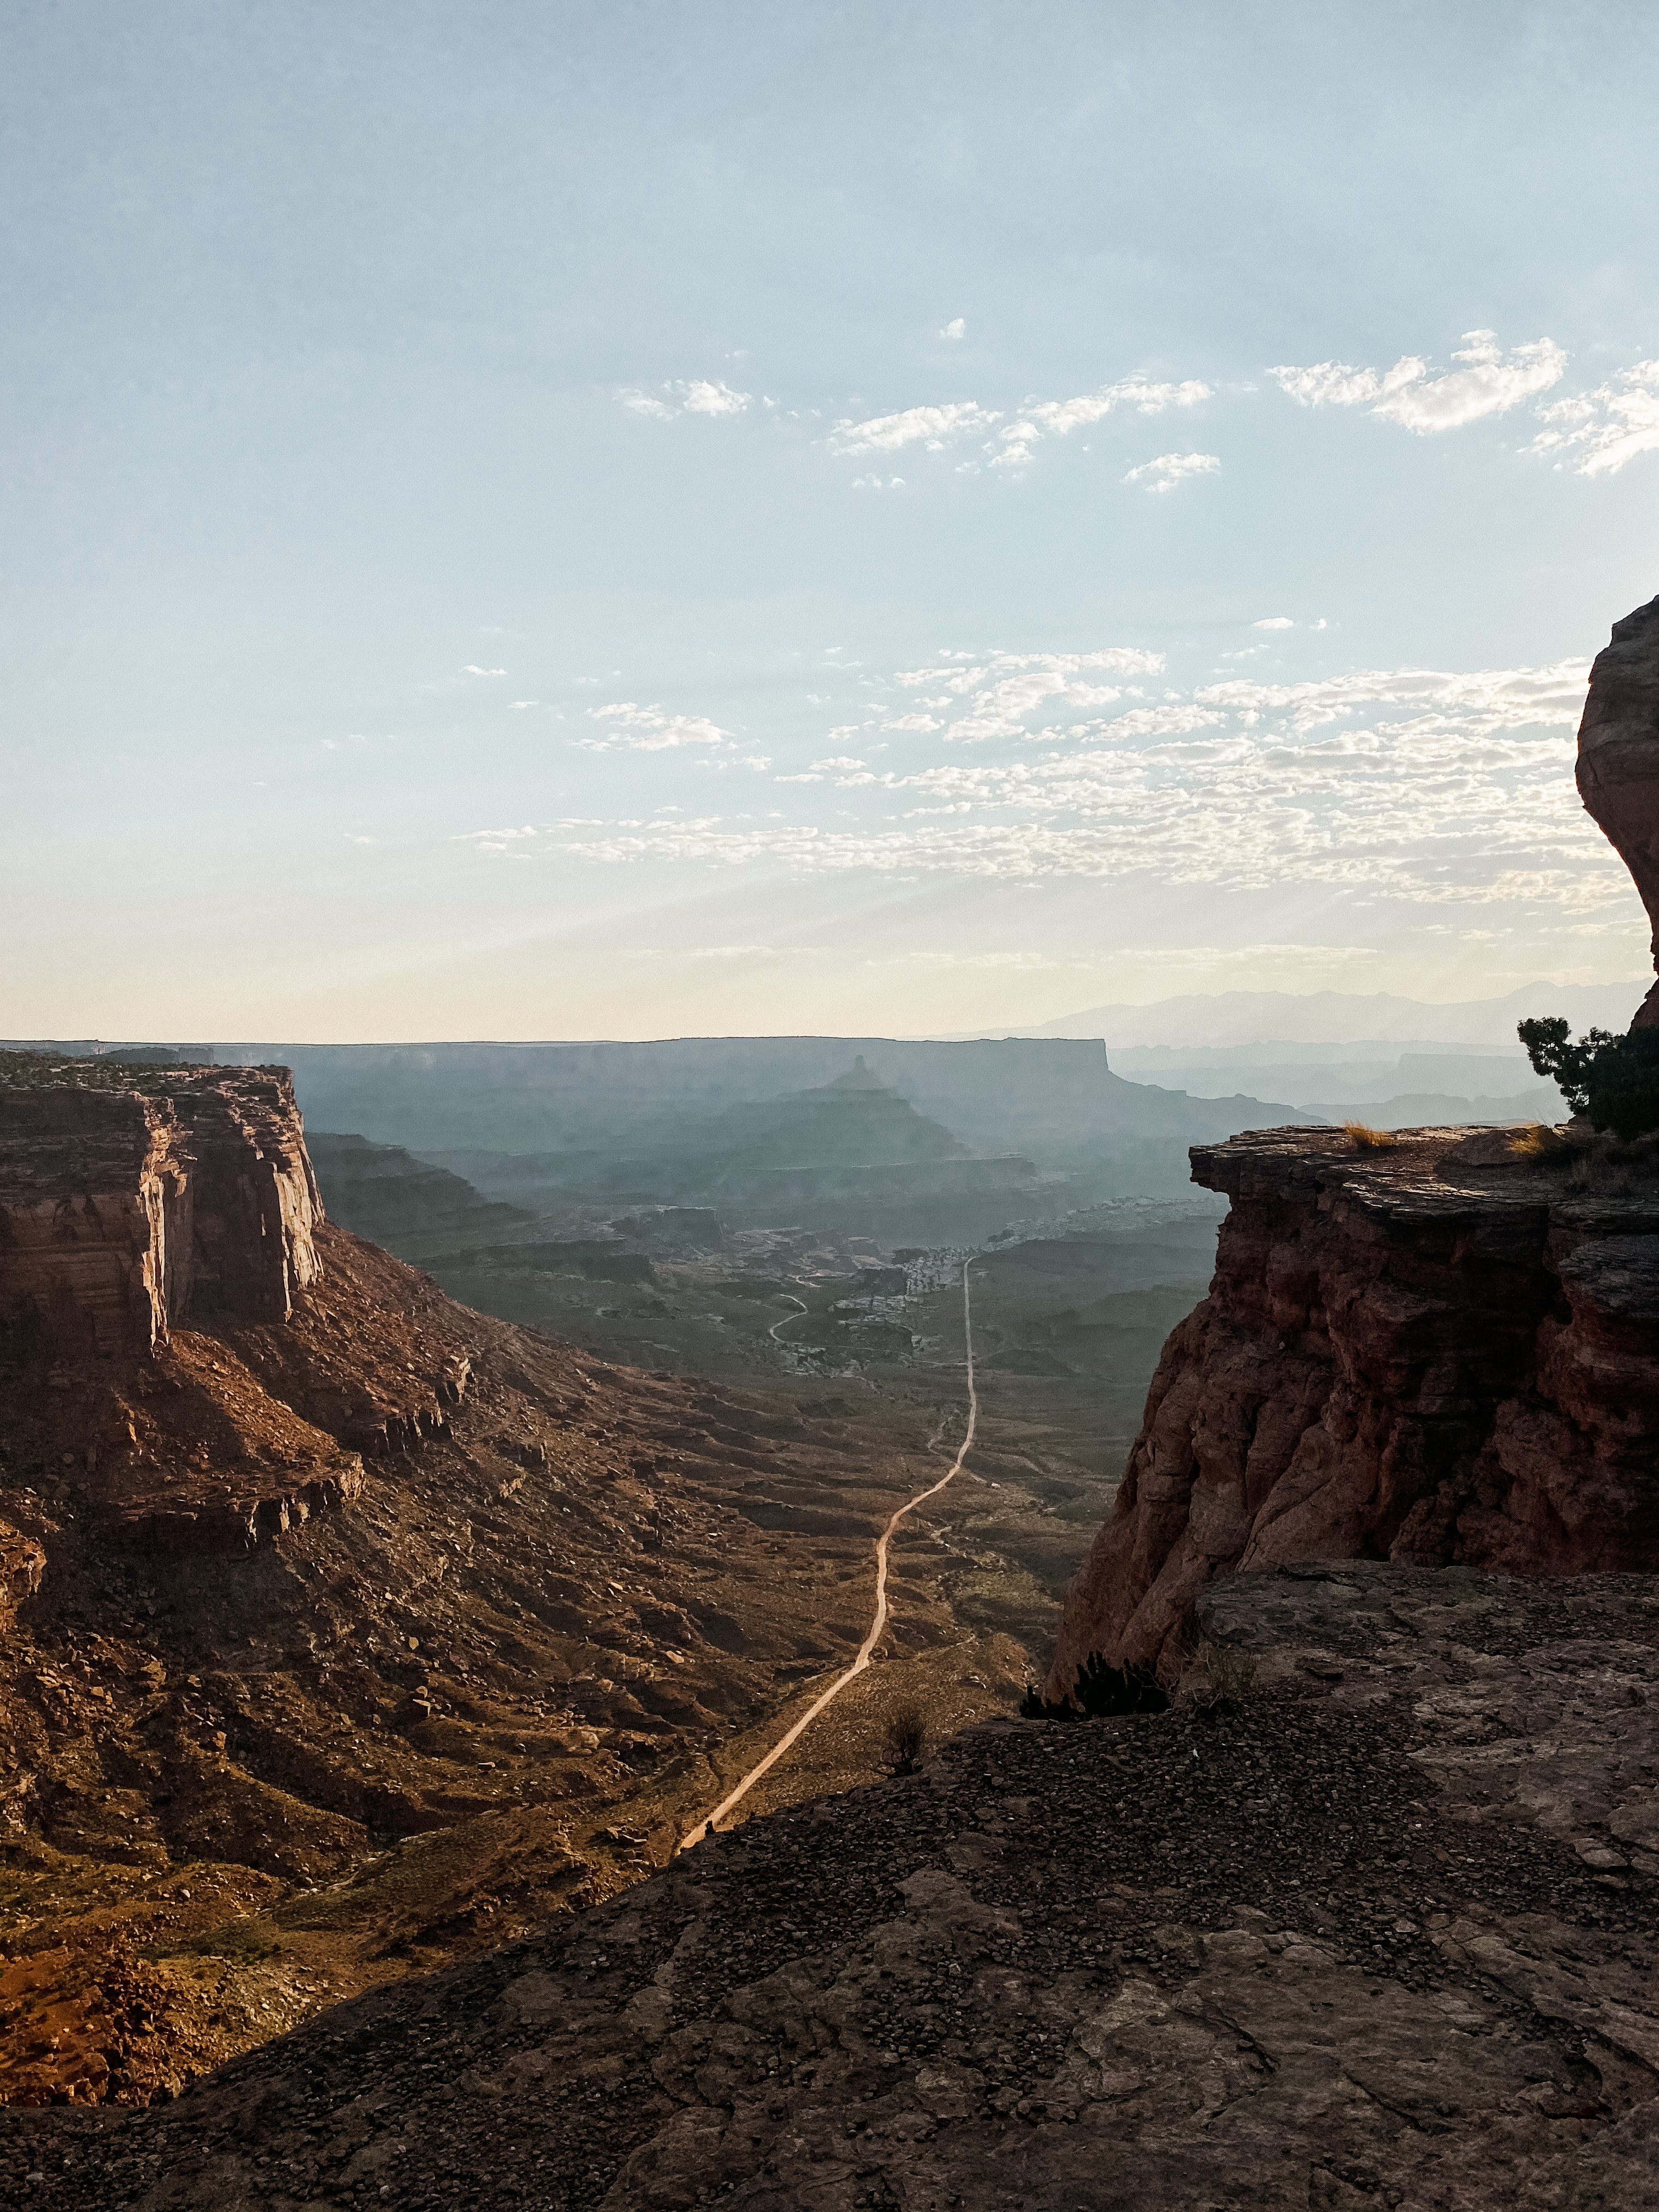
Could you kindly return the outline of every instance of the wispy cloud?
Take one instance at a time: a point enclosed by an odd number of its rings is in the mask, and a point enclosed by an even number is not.
[[[1078,428],[1091,425],[1122,407],[1149,416],[1161,413],[1171,407],[1190,407],[1212,396],[1211,386],[1194,379],[1176,384],[1132,377],[1066,400],[1028,402],[999,434],[1003,448],[992,460],[992,466],[1018,466],[1029,462],[1036,444],[1045,436],[1064,436]]]
[[[965,318],[957,317],[951,319],[939,331],[939,335],[943,339],[956,341],[963,339],[965,334]]]
[[[1259,630],[1276,631],[1287,630],[1295,628],[1293,619],[1282,615],[1258,619],[1252,624],[1253,628]]]
[[[1659,449],[1659,359],[1650,359],[1619,373],[1613,379],[1579,396],[1560,399],[1538,410],[1547,428],[1533,441],[1532,452],[1571,456],[1576,473],[1589,476],[1615,473],[1639,455]]]
[[[1386,372],[1330,361],[1305,367],[1281,365],[1268,371],[1291,398],[1305,406],[1364,406],[1373,414],[1420,434],[1445,432],[1503,411],[1553,386],[1564,372],[1567,357],[1563,349],[1546,337],[1503,354],[1492,331],[1465,332],[1463,346],[1451,356],[1464,367],[1436,375],[1421,356],[1404,356]]]
[[[1165,494],[1176,485],[1192,476],[1220,472],[1221,460],[1213,454],[1193,452],[1165,453],[1127,471],[1123,482],[1142,483],[1148,491]]]
[[[836,423],[830,440],[830,451],[841,457],[892,452],[919,442],[927,450],[941,450],[948,443],[966,434],[988,428],[1000,418],[998,411],[985,410],[974,402],[965,401],[919,406],[856,422],[847,420]]]
[[[717,417],[740,415],[750,405],[753,394],[735,391],[721,381],[701,380],[676,380],[665,383],[659,389],[670,397],[662,398],[640,389],[625,389],[617,392],[618,402],[631,411],[650,419],[668,421],[687,413]]]
[[[588,750],[604,750],[622,748],[646,751],[656,751],[692,745],[720,745],[729,741],[732,734],[705,717],[669,714],[659,705],[644,706],[630,701],[587,710],[592,720],[609,726],[604,737],[576,740]]]
[[[598,862],[678,860],[730,866],[763,862],[790,869],[1032,878],[1139,874],[1172,884],[1261,890],[1299,883],[1406,897],[1420,905],[1525,901],[1567,916],[1591,915],[1629,896],[1623,870],[1578,806],[1571,780],[1571,732],[1582,706],[1587,665],[1579,660],[1546,667],[1450,672],[1406,668],[1281,686],[1237,678],[1097,721],[1091,743],[1036,757],[943,760],[907,774],[843,775],[827,760],[814,778],[871,785],[878,805],[909,799],[908,809],[846,828],[811,822],[751,823],[714,817],[674,823],[590,825],[556,844]]]
[[[469,664],[464,667],[460,673],[477,678],[501,678],[507,675],[507,670],[499,667],[490,668]]]
[[[885,722],[886,728],[919,730],[943,727],[946,738],[975,742],[1007,736],[1030,737],[1025,723],[1036,712],[1075,711],[1115,702],[1122,696],[1122,685],[1094,680],[1106,674],[1124,678],[1161,673],[1164,656],[1133,647],[1112,647],[1079,654],[995,653],[964,665],[953,660],[897,673],[896,680],[901,687],[938,686],[937,695],[922,703],[942,712],[940,720],[918,714]]]

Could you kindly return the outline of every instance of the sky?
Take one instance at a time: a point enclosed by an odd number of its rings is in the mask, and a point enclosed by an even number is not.
[[[1625,872],[1577,805],[1571,769],[1588,665],[1614,620],[1659,592],[1659,234],[1654,228],[1659,16],[1648,4],[64,4],[13,15],[0,94],[3,682],[0,1030],[9,1035],[318,1040],[967,1030],[1197,990],[1387,990],[1438,1001],[1644,974],[1647,928]]]

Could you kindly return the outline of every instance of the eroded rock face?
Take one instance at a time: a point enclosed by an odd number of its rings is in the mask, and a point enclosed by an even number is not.
[[[1577,787],[1586,808],[1617,850],[1632,875],[1652,926],[1655,966],[1659,970],[1659,601],[1657,597],[1613,626],[1610,642],[1593,663],[1589,695],[1578,735]],[[1659,983],[1656,983],[1634,1019],[1633,1026],[1659,1026]]]
[[[1210,1295],[1168,1340],[1114,1510],[1067,1595],[1048,1694],[1063,1695],[1085,1656],[1174,1665],[1199,1592],[1218,1574],[1305,1559],[1366,1557],[1546,1574],[1659,1567],[1659,1179],[1604,1197],[1510,1156],[1507,1140],[1452,1131],[1407,1132],[1394,1150],[1366,1154],[1341,1130],[1259,1131],[1193,1153],[1194,1180],[1231,1198]]]
[[[287,1070],[199,1070],[150,1078],[143,1090],[36,1084],[0,1088],[0,1355],[37,1360],[152,1352],[175,1327],[199,1319],[252,1324],[289,1318],[296,1293],[319,1274],[315,1232],[322,1214]]]

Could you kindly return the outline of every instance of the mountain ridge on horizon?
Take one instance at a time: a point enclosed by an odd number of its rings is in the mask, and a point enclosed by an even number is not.
[[[1513,1045],[1516,1021],[1535,1015],[1565,1015],[1577,1030],[1595,1025],[1626,1028],[1650,985],[1645,976],[1627,982],[1558,986],[1541,980],[1491,998],[1434,1002],[1392,993],[1242,991],[1182,994],[1140,1004],[1108,1003],[1027,1027],[973,1031],[974,1039],[1100,1038],[1107,1046],[1262,1045],[1272,1043],[1466,1043],[1477,1040]],[[1276,1028],[1261,1025],[1270,1016],[1281,1022]]]

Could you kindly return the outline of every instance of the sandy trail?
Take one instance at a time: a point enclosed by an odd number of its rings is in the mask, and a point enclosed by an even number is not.
[[[678,1849],[683,1850],[700,1838],[706,1826],[717,1827],[752,1788],[789,1749],[845,1686],[867,1668],[890,1617],[886,1591],[889,1547],[896,1528],[916,1507],[944,1489],[961,1469],[975,1439],[978,1410],[975,1376],[969,1261],[962,1270],[969,1417],[965,1432],[952,1464],[939,1480],[917,1492],[893,1513],[878,1538],[876,1549],[876,1606],[872,1625],[853,1662],[808,1708],[764,1757],[747,1772],[711,1814],[682,1835]]]

